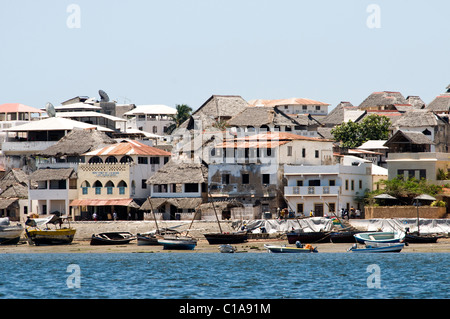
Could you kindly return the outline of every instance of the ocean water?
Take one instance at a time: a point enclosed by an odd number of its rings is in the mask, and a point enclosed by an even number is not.
[[[169,253],[37,254],[0,254],[0,299],[89,299],[93,298],[112,299],[177,299],[181,298],[198,299],[281,299],[285,298],[302,299],[334,299],[343,298],[384,299],[388,298],[417,299],[450,299],[450,278],[449,273],[450,253],[418,253],[366,254],[344,253],[292,254],[249,253],[226,254],[216,253]]]

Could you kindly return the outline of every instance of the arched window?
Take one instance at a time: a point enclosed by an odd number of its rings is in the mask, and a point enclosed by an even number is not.
[[[425,129],[422,133],[425,135],[432,135],[431,131],[430,131],[427,129]]]
[[[108,156],[105,161],[105,163],[117,163],[118,161],[116,157],[114,156]]]
[[[83,181],[81,184],[82,193],[83,195],[87,195],[88,194],[88,190],[90,187],[90,183],[87,181]]]
[[[120,159],[120,163],[129,163],[133,162],[133,160],[130,156],[126,155],[124,156]]]
[[[260,131],[263,132],[269,132],[270,130],[269,126],[267,125],[263,125],[260,127]]]
[[[114,183],[112,181],[108,181],[105,185],[106,189],[107,189],[107,193],[108,195],[113,194]]]
[[[100,195],[101,193],[101,189],[103,186],[101,182],[97,180],[93,185],[94,189],[95,189],[95,193],[96,195]]]
[[[117,186],[119,189],[119,193],[120,195],[124,195],[125,194],[125,190],[127,186],[126,182],[124,182],[123,180],[119,182]]]
[[[100,157],[96,156],[93,156],[93,157],[89,159],[89,162],[90,164],[95,163],[103,163],[103,161]]]

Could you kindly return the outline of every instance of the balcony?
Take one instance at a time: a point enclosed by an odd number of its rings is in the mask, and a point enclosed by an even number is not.
[[[338,196],[338,195],[340,191],[340,186],[286,186],[284,189],[285,196],[323,196],[321,195],[328,196]]]

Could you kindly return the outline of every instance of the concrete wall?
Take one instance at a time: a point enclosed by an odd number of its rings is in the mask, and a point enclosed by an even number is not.
[[[365,206],[365,219],[382,218],[417,218],[417,206],[385,206],[373,207]],[[443,218],[446,214],[446,207],[437,207],[423,206],[419,208],[419,218]]]

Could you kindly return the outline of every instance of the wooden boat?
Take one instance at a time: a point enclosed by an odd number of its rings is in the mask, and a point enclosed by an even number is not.
[[[445,236],[435,235],[436,234],[423,235],[415,233],[406,233],[404,241],[408,243],[436,243],[438,239],[443,237]]]
[[[219,244],[233,244],[246,242],[248,237],[247,238],[247,233],[246,231],[244,232],[220,233],[210,233],[204,234],[205,238],[207,239],[208,243],[212,245]]]
[[[159,239],[154,232],[148,232],[146,233],[138,233],[136,237],[137,239],[137,245],[141,246],[142,245],[161,245],[158,240]]]
[[[196,246],[198,241],[194,238],[189,236],[165,236],[164,239],[159,239],[158,242],[163,245],[163,249],[166,250],[193,250]]]
[[[93,234],[91,238],[90,245],[115,245],[128,244],[129,242],[137,238],[134,235],[128,232],[104,232],[106,233]]]
[[[44,218],[39,219],[39,218],[34,219],[28,218],[25,223],[28,227],[25,230],[26,237],[30,245],[61,245],[68,244],[72,243],[76,230],[72,228],[68,227],[62,227],[63,221],[68,221],[68,217],[62,217],[55,215],[51,215],[50,217]],[[56,225],[54,229],[49,228],[50,224]],[[61,228],[55,228],[57,224]]]
[[[312,245],[308,244],[303,247],[303,245],[298,242],[297,242],[295,247],[288,247],[285,245],[269,245],[265,244],[264,247],[271,253],[317,253],[317,246],[315,249]]]
[[[351,230],[353,231],[343,231],[331,232],[330,237],[330,241],[333,243],[356,243],[356,239],[355,239],[354,235],[360,233],[364,233],[360,231]]]
[[[405,237],[405,233],[397,231],[398,232],[372,232],[358,233],[354,235],[355,238],[358,243],[372,243],[376,242],[381,243],[398,243],[403,241]]]
[[[347,250],[350,252],[365,253],[385,253],[394,252],[398,253],[399,252],[404,248],[405,244],[403,243],[367,243],[365,247],[366,248],[358,248],[357,244],[355,244]]]
[[[0,245],[12,245],[17,244],[20,240],[21,234],[23,233],[24,229],[22,225],[20,224],[14,225],[10,225],[10,221],[8,217],[4,217],[6,218],[0,218]]]
[[[222,253],[235,253],[237,249],[231,245],[229,244],[224,244],[219,246],[219,251]]]
[[[286,234],[287,235],[288,243],[291,244],[295,244],[298,240],[302,243],[326,243],[330,242],[330,232],[321,232],[323,231],[315,232],[299,232],[293,231]]]

